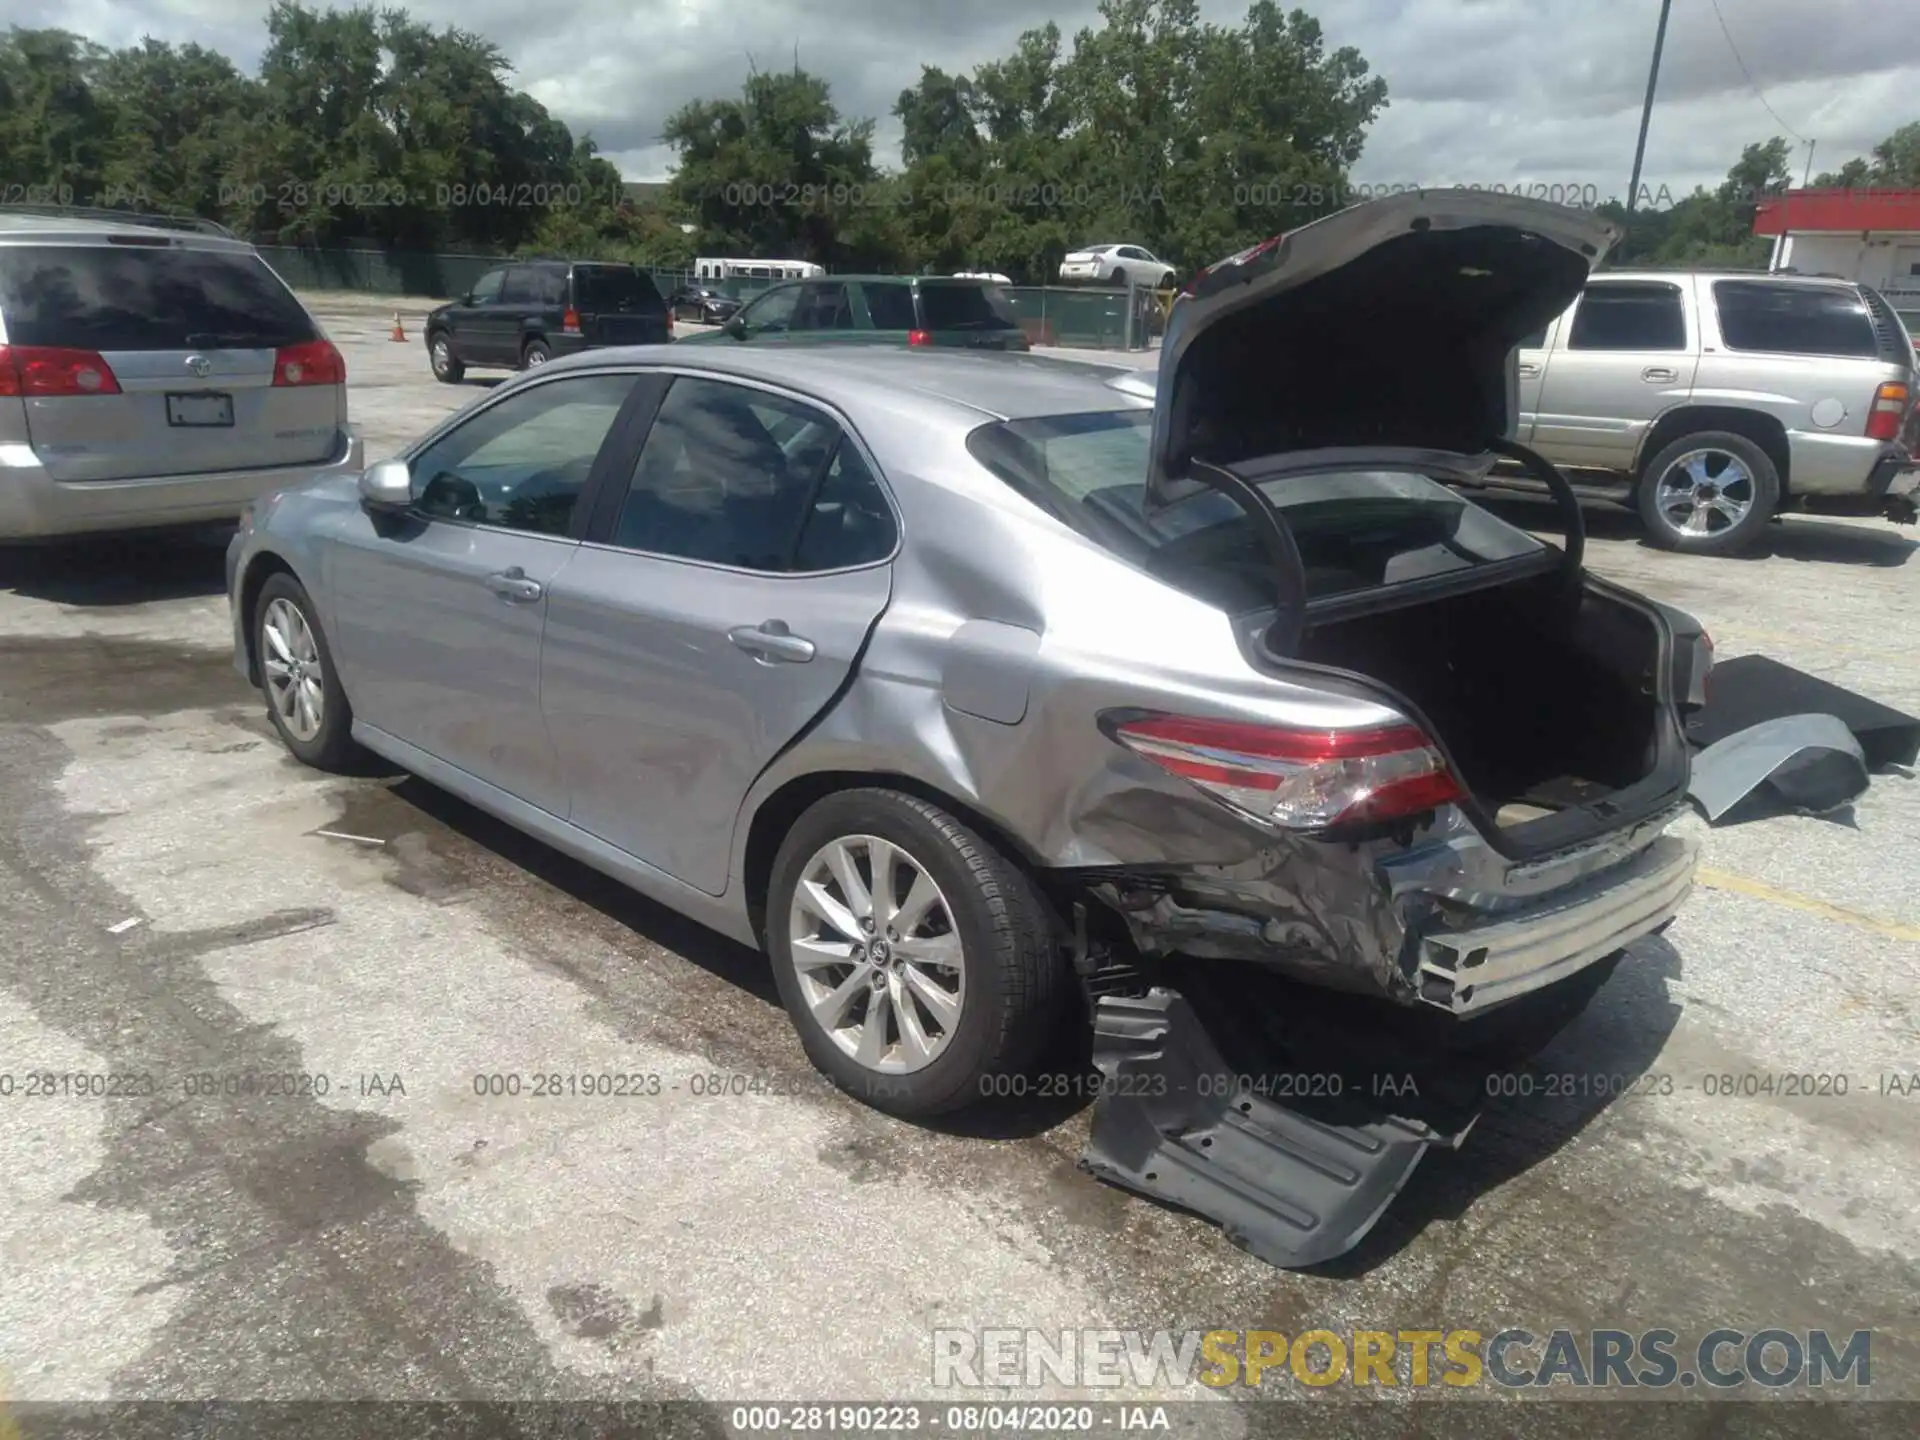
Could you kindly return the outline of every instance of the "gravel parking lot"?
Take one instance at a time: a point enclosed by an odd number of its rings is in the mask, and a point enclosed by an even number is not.
[[[1705,881],[1670,931],[1643,944],[1539,1064],[1532,1094],[1497,1099],[1460,1152],[1432,1157],[1358,1252],[1315,1274],[1280,1273],[1240,1253],[1212,1226],[1110,1190],[1075,1170],[1086,1110],[1006,1112],[943,1128],[901,1124],[818,1087],[756,955],[701,931],[412,778],[329,779],[288,759],[230,662],[219,534],[200,541],[106,541],[0,553],[0,993],[0,1072],[152,1077],[151,1096],[0,1097],[0,1398],[957,1398],[932,1389],[933,1328],[1592,1329],[1873,1329],[1873,1394],[1920,1399],[1920,783],[1882,774],[1848,818],[1776,818],[1707,832]],[[1788,518],[1758,559],[1684,559],[1644,548],[1629,516],[1593,516],[1592,567],[1702,617],[1725,657],[1758,651],[1920,713],[1915,533],[1880,522]],[[405,345],[389,343],[390,308],[323,306],[372,456],[389,452],[483,387],[433,382],[411,309]],[[489,1078],[550,1073],[661,1076],[659,1093],[623,1099],[488,1095]],[[1845,1075],[1845,1096],[1724,1095],[1717,1076]],[[286,1095],[187,1095],[187,1077],[245,1072],[307,1078]],[[1548,1076],[1671,1076],[1616,1097]],[[1265,1394],[1308,1394],[1275,1370]],[[1549,511],[1517,501],[1508,513],[1539,524]]]

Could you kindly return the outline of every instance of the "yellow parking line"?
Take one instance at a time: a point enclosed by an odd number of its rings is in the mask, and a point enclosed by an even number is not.
[[[1920,927],[1892,922],[1773,887],[1745,877],[1710,869],[1701,869],[1695,878],[1702,886],[1747,896],[1848,925],[1867,932],[1900,940],[1920,942]]]

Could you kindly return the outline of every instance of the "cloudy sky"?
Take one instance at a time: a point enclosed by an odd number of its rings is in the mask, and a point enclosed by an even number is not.
[[[688,99],[735,92],[749,68],[800,64],[829,78],[843,114],[876,116],[884,157],[896,160],[898,132],[887,111],[924,62],[959,71],[1007,53],[1021,31],[1053,18],[1069,36],[1096,13],[1092,0],[583,0],[536,6],[521,0],[412,0],[416,17],[476,30],[495,39],[516,65],[518,82],[577,130],[590,130],[629,180],[664,179],[672,154],[657,143],[663,118]],[[1390,105],[1371,131],[1355,180],[1379,184],[1555,184],[1593,188],[1601,199],[1625,193],[1660,0],[1301,0],[1320,16],[1332,45],[1355,45],[1390,86]],[[1816,142],[1815,170],[1834,167],[1920,115],[1920,56],[1896,6],[1879,0],[1716,0],[1674,0],[1643,182],[1678,193],[1721,179],[1744,143],[1777,135]],[[251,70],[265,42],[265,0],[9,0],[10,22],[62,26],[114,47],[147,35],[214,46]],[[1202,0],[1208,19],[1231,23],[1245,12],[1245,0]],[[1796,180],[1808,152],[1796,152]]]

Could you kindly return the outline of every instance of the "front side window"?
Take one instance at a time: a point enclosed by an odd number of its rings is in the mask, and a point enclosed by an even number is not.
[[[792,285],[771,289],[748,305],[741,313],[742,321],[750,334],[782,333],[788,330],[800,295],[800,286]]]
[[[635,381],[632,375],[594,375],[558,379],[525,388],[482,411],[434,443],[410,463],[417,512],[429,518],[488,525],[546,535],[565,536],[596,457]]]
[[[474,286],[470,298],[472,303],[477,305],[493,303],[499,298],[506,273],[503,269],[485,273]]]
[[[1147,508],[1144,484],[1153,411],[1143,408],[987,424],[969,435],[969,449],[990,471],[1093,540],[1150,573],[1208,602],[1237,613],[1271,604],[1274,588],[1270,559],[1246,514],[1226,495],[1209,489],[1165,507]],[[1341,471],[1280,477],[1261,483],[1262,491],[1283,516],[1301,554],[1309,600],[1423,580],[1544,552],[1544,544],[1426,476],[1395,471]]]
[[[1687,346],[1686,322],[1679,289],[1669,284],[1610,283],[1588,287],[1575,309],[1568,345],[1572,350],[1644,351],[1684,351]]]
[[[1878,345],[1868,307],[1856,292],[1838,288],[1739,281],[1716,281],[1713,288],[1722,336],[1729,348],[1746,351],[1817,356],[1877,358]]]
[[[644,444],[612,537],[614,544],[653,554],[772,573],[830,569],[884,559],[894,546],[891,514],[874,478],[832,417],[801,402],[727,383],[682,377],[674,380]]]

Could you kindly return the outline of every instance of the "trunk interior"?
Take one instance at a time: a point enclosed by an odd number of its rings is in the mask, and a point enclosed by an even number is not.
[[[1418,708],[1452,756],[1461,782],[1506,832],[1584,807],[1595,831],[1625,819],[1627,807],[1609,798],[1644,782],[1684,779],[1684,751],[1669,704],[1658,697],[1656,682],[1662,646],[1655,620],[1606,595],[1585,591],[1577,607],[1567,604],[1557,576],[1549,575],[1416,605],[1309,627],[1296,658],[1357,673],[1387,686]]]

